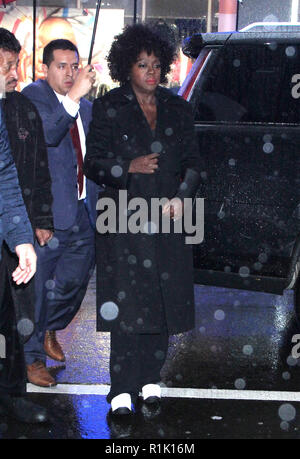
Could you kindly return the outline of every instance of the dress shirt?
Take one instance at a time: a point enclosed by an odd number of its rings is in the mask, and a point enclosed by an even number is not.
[[[80,105],[73,101],[68,95],[64,96],[54,91],[58,99],[63,105],[65,109],[70,116],[74,117],[78,116],[76,120],[78,129],[83,160],[85,156],[86,152],[86,139],[84,130],[82,122],[79,111]],[[81,200],[86,198],[86,178],[87,177],[83,176],[83,190],[81,196],[78,195],[78,199]]]

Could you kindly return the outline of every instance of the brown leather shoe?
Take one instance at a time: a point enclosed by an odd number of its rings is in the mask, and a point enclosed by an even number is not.
[[[45,387],[51,387],[56,385],[57,384],[55,380],[50,374],[43,361],[37,361],[30,365],[27,365],[27,378],[29,382],[35,385]]]
[[[65,356],[62,349],[60,345],[56,339],[56,332],[54,331],[46,331],[44,343],[44,349],[47,355],[52,359],[57,360],[55,361],[65,362]]]

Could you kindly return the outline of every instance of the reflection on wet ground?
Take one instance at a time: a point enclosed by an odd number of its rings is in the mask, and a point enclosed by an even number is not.
[[[50,389],[45,393],[30,393],[28,397],[49,409],[52,421],[47,425],[38,427],[19,424],[4,418],[0,422],[0,438],[96,438],[161,439],[244,438],[299,438],[300,392],[300,370],[297,355],[292,356],[292,337],[299,332],[294,312],[293,292],[287,291],[283,296],[199,286],[195,287],[196,307],[196,328],[191,332],[171,337],[168,358],[162,372],[162,382],[165,387],[165,396],[162,400],[161,410],[149,413],[142,404],[138,405],[130,423],[122,425],[111,419],[105,395],[94,395],[100,392],[79,395],[56,393]],[[110,342],[108,333],[95,333],[95,280],[93,276],[80,312],[66,330],[60,331],[57,335],[66,355],[66,367],[59,367],[55,361],[48,361],[57,377],[58,385],[56,391],[65,383],[71,388],[76,384],[107,388],[109,381],[108,365]],[[208,390],[200,395],[188,389],[226,389],[224,399],[209,398]],[[260,391],[257,400],[244,400],[237,398],[249,391]],[[282,390],[287,396],[271,401],[272,394]],[[230,397],[230,390],[236,391],[238,397]],[[174,387],[177,392],[172,395]]]

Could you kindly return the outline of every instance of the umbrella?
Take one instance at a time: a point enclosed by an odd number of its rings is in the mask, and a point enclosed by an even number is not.
[[[97,0],[97,4],[95,18],[93,30],[91,42],[90,46],[90,50],[88,60],[88,65],[92,64],[91,63],[92,56],[94,44],[96,32],[98,20],[100,9],[101,4],[101,0]]]

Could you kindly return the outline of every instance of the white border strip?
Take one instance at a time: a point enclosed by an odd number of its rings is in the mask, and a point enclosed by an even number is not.
[[[264,401],[287,401],[300,402],[300,392],[276,391],[242,390],[208,389],[178,388],[172,388],[162,387],[162,396],[165,397],[188,398],[211,399],[249,400]],[[107,395],[111,386],[107,385],[65,384],[59,384],[51,388],[45,388],[36,386],[29,383],[27,386],[27,392],[30,393],[66,394],[71,395]]]

